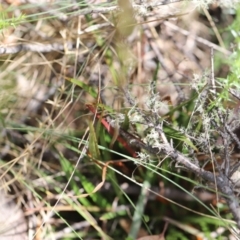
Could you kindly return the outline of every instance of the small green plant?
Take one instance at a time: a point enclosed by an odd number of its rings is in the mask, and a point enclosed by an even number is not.
[[[23,22],[25,18],[24,14],[20,14],[18,17],[14,17],[14,16],[10,18],[8,18],[8,13],[10,13],[11,15],[10,9],[3,9],[0,4],[0,31],[6,28],[11,27],[15,27],[19,24],[20,24],[22,20]]]

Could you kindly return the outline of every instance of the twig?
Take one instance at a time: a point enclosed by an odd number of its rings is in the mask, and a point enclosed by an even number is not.
[[[212,47],[211,49],[211,85],[214,96],[216,96],[216,86],[214,72],[214,51]]]
[[[202,8],[212,28],[217,38],[220,45],[223,49],[225,49],[225,45],[221,36],[219,33],[219,32],[211,16],[208,11],[204,6],[203,8]]]
[[[224,126],[231,137],[233,140],[234,138],[234,140],[236,143],[238,148],[240,149],[240,141],[238,137],[230,128],[226,123],[225,126]]]
[[[198,176],[207,182],[216,183],[216,184],[218,188],[222,193],[225,198],[230,209],[239,228],[240,228],[240,208],[238,199],[235,195],[231,183],[228,178],[228,177],[220,173],[217,177],[211,172],[205,170],[194,164],[192,160],[181,153],[172,147],[170,144],[166,143],[161,144],[157,150],[157,148],[153,148],[137,141],[133,138],[131,139],[129,135],[127,137],[122,135],[131,145],[141,147],[153,154],[162,154],[162,153],[166,155],[170,158],[177,163],[182,165],[183,166],[191,172],[195,173]]]
[[[136,14],[143,15],[150,11],[154,8],[165,5],[169,4],[184,1],[182,0],[167,0],[163,1],[148,1],[147,3],[139,4],[132,4],[132,8]],[[115,5],[116,6],[97,7],[93,7],[95,6],[93,4],[91,7],[81,10],[75,12],[71,14],[70,18],[81,15],[84,15],[98,13],[107,13],[120,10],[119,6]]]
[[[70,50],[74,49],[75,46],[76,45],[71,42],[66,42],[68,43],[54,43],[44,44],[40,43],[30,44],[21,44],[14,46],[0,46],[0,55],[5,54],[14,54],[18,53],[22,51],[41,52],[46,52],[59,51]]]
[[[195,36],[191,34],[190,33],[190,32],[179,27],[168,21],[165,21],[164,24],[168,27],[169,27],[174,30],[177,31],[186,36],[189,36],[196,40],[198,42],[208,46],[211,48],[212,48],[227,55],[228,56],[232,54],[230,51],[223,48],[203,38]]]

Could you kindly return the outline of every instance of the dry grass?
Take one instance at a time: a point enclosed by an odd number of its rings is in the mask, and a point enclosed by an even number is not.
[[[93,198],[72,199],[72,195],[79,195],[87,189],[85,182],[94,187],[101,181],[101,169],[86,156],[79,161],[86,145],[81,140],[87,140],[84,134],[93,115],[86,109],[86,104],[98,102],[88,92],[70,82],[71,77],[78,80],[101,91],[101,102],[117,111],[130,107],[123,92],[128,89],[140,108],[144,109],[149,90],[149,83],[155,78],[160,98],[167,103],[161,114],[165,114],[171,105],[175,106],[190,97],[193,74],[203,75],[210,66],[210,47],[214,48],[218,59],[227,57],[230,51],[220,46],[213,30],[203,11],[197,11],[194,5],[179,2],[154,8],[146,16],[136,15],[133,19],[132,10],[123,5],[124,14],[119,14],[115,11],[106,13],[94,13],[90,15],[79,15],[75,13],[82,10],[81,5],[69,1],[33,2],[17,1],[3,1],[2,9],[12,6],[8,16],[17,15],[21,11],[27,17],[19,24],[4,30],[0,37],[2,45],[13,47],[20,44],[31,50],[2,55],[0,67],[1,127],[1,158],[0,173],[3,191],[21,205],[22,212],[17,221],[22,222],[24,212],[29,235],[19,236],[15,239],[69,239],[65,236],[75,235],[75,238],[90,239],[110,239],[120,233],[119,226],[123,232],[130,230],[124,226],[128,214],[120,221],[100,220],[100,216],[114,208],[119,208],[117,201],[122,199],[124,194],[115,198],[110,194],[106,197],[107,186],[103,187],[95,199],[101,199],[101,204]],[[229,14],[218,14],[218,7],[214,5],[209,10],[213,19],[219,28],[227,27],[234,18]],[[127,181],[117,174],[109,173],[114,180],[106,179],[114,190],[113,182],[117,180],[119,186]],[[229,68],[228,67],[216,69],[216,76],[225,77]],[[119,170],[129,177],[136,166],[129,166]],[[3,196],[0,211],[7,207]],[[1,233],[8,231],[8,225],[4,230],[0,230],[1,239],[5,239]],[[91,1],[93,8],[102,1]],[[131,207],[126,205],[123,210],[130,211]],[[225,33],[221,33],[221,36],[225,42]],[[21,234],[27,229],[24,225]],[[63,6],[71,6],[65,10]],[[54,50],[46,50],[54,46]],[[106,156],[117,157],[112,154]],[[119,169],[118,165],[112,169]],[[128,27],[122,28],[125,23]],[[109,7],[106,2],[104,7]]]

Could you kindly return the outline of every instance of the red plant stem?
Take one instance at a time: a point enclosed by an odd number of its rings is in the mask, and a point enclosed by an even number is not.
[[[115,133],[115,129],[107,122],[105,118],[102,117],[92,105],[88,104],[86,104],[86,106],[92,113],[96,114],[96,117],[100,120],[101,120],[102,125],[103,125],[108,132],[113,136]],[[133,156],[131,157],[137,158],[137,154],[136,153],[128,144],[120,135],[118,135],[117,140],[117,141],[121,143],[124,148]]]

